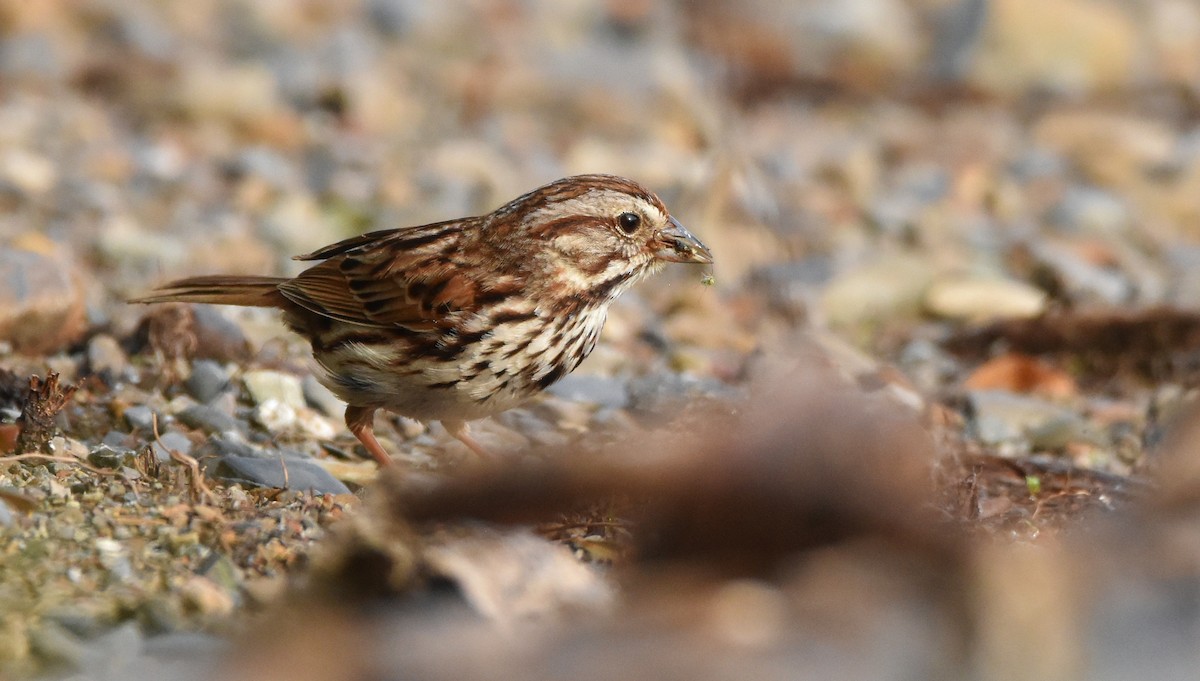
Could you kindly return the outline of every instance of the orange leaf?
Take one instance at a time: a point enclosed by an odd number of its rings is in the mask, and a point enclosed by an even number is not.
[[[1021,393],[1034,393],[1057,398],[1068,397],[1077,394],[1077,387],[1072,377],[1062,370],[1041,359],[1015,353],[1010,353],[993,358],[978,368],[966,379],[965,386],[971,389],[997,389]]]

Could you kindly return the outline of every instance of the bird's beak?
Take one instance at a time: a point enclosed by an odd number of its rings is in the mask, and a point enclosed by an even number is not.
[[[660,260],[673,262],[709,264],[714,262],[712,252],[697,238],[673,217],[670,217],[668,226],[659,232],[656,237],[657,248],[655,255]]]

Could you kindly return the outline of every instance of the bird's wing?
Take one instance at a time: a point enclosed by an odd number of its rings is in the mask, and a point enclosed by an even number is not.
[[[482,288],[477,275],[464,265],[460,247],[466,234],[476,225],[469,219],[408,228],[376,232],[352,238],[297,258],[301,260],[324,260],[279,286],[279,290],[291,301],[315,313],[353,324],[385,328],[398,326],[416,330],[431,330],[446,323],[447,315],[456,311],[473,309]]]

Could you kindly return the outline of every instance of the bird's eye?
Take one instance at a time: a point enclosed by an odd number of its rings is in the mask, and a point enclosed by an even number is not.
[[[641,223],[642,217],[636,213],[630,212],[623,212],[618,217],[618,224],[621,230],[627,234],[631,234],[637,230]]]

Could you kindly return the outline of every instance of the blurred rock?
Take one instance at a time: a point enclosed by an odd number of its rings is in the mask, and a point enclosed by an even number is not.
[[[193,324],[191,328],[196,338],[196,356],[224,362],[243,360],[250,356],[250,342],[239,326],[225,317],[212,305],[195,305],[190,307],[192,314]]]
[[[125,409],[122,415],[131,428],[141,429],[146,432],[152,432],[155,421],[155,411],[148,406],[144,405],[132,405]],[[160,416],[158,420],[161,429],[162,424],[162,420]]]
[[[194,66],[184,71],[178,92],[179,103],[184,109],[201,118],[219,118],[243,123],[263,120],[278,112],[280,103],[277,98],[277,81],[261,62],[250,61],[237,65],[221,65],[214,63]]]
[[[268,431],[272,433],[280,433],[290,429],[297,424],[297,410],[289,404],[274,398],[269,398],[259,403],[254,412],[254,420]]]
[[[883,258],[837,275],[829,283],[821,295],[821,310],[824,318],[834,327],[848,327],[879,321],[886,318],[911,317],[919,310],[922,296],[932,280],[935,272],[928,262],[913,256],[895,256]]]
[[[1109,192],[1094,188],[1070,187],[1061,201],[1054,209],[1050,216],[1051,220],[1071,230],[1092,234],[1113,235],[1126,231],[1130,227],[1131,217],[1126,204]]]
[[[202,447],[202,453],[215,453],[219,458],[229,455],[247,457],[262,457],[262,452],[248,443],[238,434],[229,431],[212,436]]]
[[[323,416],[308,408],[302,408],[296,412],[295,422],[304,433],[320,441],[332,440],[338,432],[342,419],[338,418],[335,423],[340,424],[336,426]]]
[[[199,402],[204,403],[209,402],[231,387],[231,379],[228,372],[216,361],[205,359],[200,359],[193,362],[190,375],[185,382],[185,386],[190,394]]]
[[[48,159],[40,155],[21,149],[12,149],[0,156],[0,176],[9,181],[28,195],[37,196],[49,191],[57,181],[57,173],[54,164]]]
[[[1087,0],[1057,0],[1051,4],[1035,0],[995,0],[989,3],[988,17],[978,52],[969,71],[971,81],[984,89],[1012,96],[1038,89],[1069,95],[1082,95],[1130,85],[1133,80],[1139,36],[1133,13],[1122,3],[1098,3]]]
[[[1091,262],[1067,246],[1043,238],[1030,246],[1035,258],[1052,272],[1061,282],[1071,300],[1076,303],[1099,303],[1110,306],[1120,305],[1134,299],[1135,287],[1125,274],[1118,269],[1104,264]]]
[[[1037,144],[1057,153],[1074,163],[1089,181],[1105,186],[1116,187],[1138,186],[1149,169],[1167,164],[1171,161],[1174,150],[1172,130],[1161,121],[1135,115],[1091,110],[1054,110],[1034,123],[1032,133]],[[1104,207],[1103,212],[1110,212],[1112,208]]]
[[[231,416],[219,410],[207,405],[195,405],[184,410],[176,415],[180,423],[210,433],[223,433],[231,431],[237,431],[241,429],[239,422]]]
[[[282,489],[292,489],[302,491],[311,491],[324,494],[349,494],[348,488],[322,468],[310,462],[298,459],[237,456],[228,455],[221,458],[213,472],[214,477],[230,482]]]
[[[762,0],[746,3],[718,1],[702,3],[698,10],[686,13],[694,38],[698,45],[733,65],[737,83],[751,92],[766,90],[790,79],[834,77],[847,87],[869,89],[916,73],[922,47],[917,25],[909,5],[891,0],[863,0],[852,2],[817,0],[781,4]]]
[[[924,305],[931,313],[945,318],[969,321],[982,321],[991,319],[1024,318],[1035,317],[1045,310],[1046,296],[1041,290],[1018,281],[996,278],[953,277],[939,280],[930,285],[924,296]]]
[[[253,401],[258,405],[262,405],[272,400],[278,403],[286,405],[294,410],[305,407],[305,401],[300,378],[294,375],[270,370],[247,371],[243,376],[243,381]]]
[[[929,63],[930,72],[937,81],[948,82],[960,81],[967,74],[978,48],[979,41],[987,24],[990,2],[986,0],[961,0],[947,3],[936,3],[934,44]]]
[[[98,334],[89,341],[87,347],[87,358],[89,370],[94,373],[104,374],[110,377],[120,378],[129,367],[128,359],[117,340],[108,334]]]
[[[331,418],[342,419],[347,405],[314,376],[310,374],[304,377],[301,385],[304,397],[307,403]]]
[[[1195,83],[1200,82],[1200,6],[1189,0],[1153,0],[1146,4],[1149,15],[1148,30],[1157,69],[1153,69],[1157,77],[1182,87],[1194,87]]]
[[[185,242],[174,236],[147,229],[130,215],[113,215],[101,226],[97,246],[101,255],[112,266],[134,270],[149,271],[155,268],[174,269],[186,261],[188,254]]]
[[[84,295],[77,266],[67,254],[52,242],[39,235],[30,235],[0,250],[0,340],[9,343],[16,352],[31,354],[51,354],[76,340],[84,330]]]
[[[131,467],[135,465],[136,452],[121,445],[100,444],[91,451],[87,458],[88,463],[96,467],[111,470],[118,470],[124,467]]]
[[[183,434],[177,431],[169,431],[165,433],[162,433],[159,439],[151,443],[152,450],[155,454],[159,461],[166,462],[171,460],[171,450],[185,455],[189,455],[193,447],[191,440]]]
[[[988,390],[969,391],[973,426],[978,440],[993,445],[1025,442],[1029,432],[1055,422],[1062,424],[1081,421],[1079,417],[1070,411],[1047,400],[1000,391]]]
[[[1061,414],[1050,418],[1043,422],[1025,429],[1024,435],[1033,450],[1061,451],[1073,444],[1084,444],[1100,447],[1111,448],[1112,444],[1100,429],[1077,414]]]

